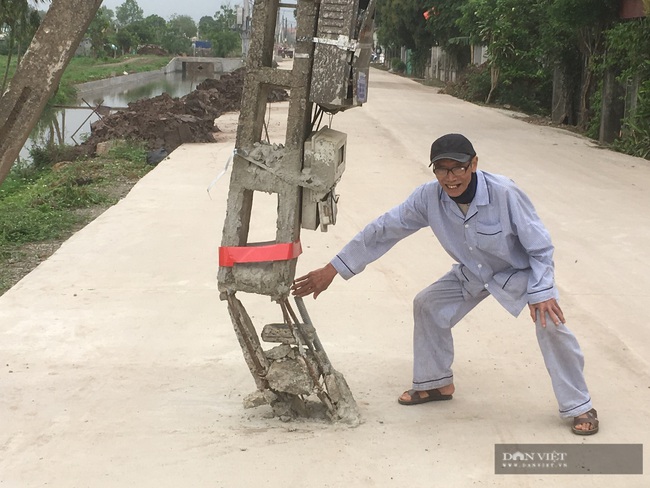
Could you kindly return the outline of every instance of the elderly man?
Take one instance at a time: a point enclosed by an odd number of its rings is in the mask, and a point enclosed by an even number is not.
[[[447,134],[433,141],[429,158],[436,179],[417,188],[404,202],[370,223],[325,266],[295,280],[292,294],[303,297],[313,293],[315,298],[330,285],[337,273],[346,280],[363,271],[368,264],[380,257],[400,240],[422,228],[429,226],[446,251],[456,262],[448,273],[418,294],[414,300],[414,363],[412,388],[401,395],[397,401],[404,405],[414,405],[432,401],[450,400],[454,391],[452,367],[454,352],[451,328],[487,296],[491,295],[512,315],[517,316],[527,304],[536,327],[537,338],[559,406],[560,417],[573,419],[572,431],[581,436],[598,432],[599,424],[583,375],[583,356],[576,338],[567,327],[558,300],[559,295],[554,280],[553,246],[549,235],[527,196],[508,178],[477,170],[478,158],[471,142],[461,134]]]

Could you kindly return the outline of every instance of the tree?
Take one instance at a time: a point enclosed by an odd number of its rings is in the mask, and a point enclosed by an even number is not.
[[[16,40],[17,48],[18,62],[19,64],[27,44],[28,46],[41,23],[41,17],[38,11],[34,9],[31,9],[25,23],[17,30]]]
[[[211,38],[213,56],[220,57],[227,57],[235,51],[240,49],[241,41],[239,34],[232,31],[217,31]]]
[[[619,23],[606,33],[607,52],[602,61],[602,68],[611,70],[616,73],[618,82],[626,86],[628,105],[622,124],[621,139],[615,142],[615,146],[628,154],[650,159],[650,18],[643,18]]]
[[[117,7],[115,11],[118,26],[123,27],[131,23],[143,20],[143,10],[139,6],[136,0],[125,0],[124,3]]]
[[[197,26],[193,19],[189,16],[185,15],[172,15],[168,23],[168,28],[173,29],[173,30],[189,39],[195,37],[197,32]]]
[[[149,42],[160,45],[167,27],[167,21],[161,17],[157,15],[153,14],[148,16],[144,20],[144,24],[150,29],[153,34],[152,40]]]
[[[458,21],[473,42],[487,44],[491,84],[486,103],[490,102],[499,82],[500,74],[505,70],[509,70],[512,78],[513,72],[520,76],[526,72],[535,73],[543,59],[539,46],[539,26],[543,22],[546,0],[532,0],[525,2],[514,0],[470,0],[462,7],[463,17]]]
[[[418,0],[380,0],[377,5],[378,40],[382,45],[393,48],[398,48],[403,46],[412,51],[411,56],[414,72],[421,76],[429,56],[430,48],[437,44],[436,34],[429,26],[423,14],[431,8],[433,2],[429,0],[425,2]]]
[[[199,37],[202,39],[209,39],[213,32],[218,30],[216,21],[213,17],[207,16],[203,16],[199,21],[198,25]]]
[[[168,26],[165,30],[162,36],[161,45],[165,50],[171,54],[188,54],[191,50],[191,40],[184,35],[180,33],[175,29]]]
[[[593,76],[596,59],[604,53],[604,33],[618,18],[618,0],[547,0],[547,17],[544,27],[545,50],[560,66],[569,79],[577,77],[579,88],[578,127],[586,129],[590,116],[590,98],[594,88]]]
[[[157,43],[157,40],[161,37],[151,25],[146,22],[146,20],[142,20],[131,23],[123,29],[129,32],[135,40],[133,44],[135,45],[152,44]]]
[[[234,51],[239,49],[241,41],[239,34],[235,31],[236,21],[237,20],[236,11],[228,5],[222,5],[219,11],[215,13],[213,21],[208,21],[209,17],[202,18],[203,23],[203,27],[208,29],[207,32],[201,31],[202,35],[209,39],[212,43],[212,50],[214,55],[218,57],[226,57]]]
[[[63,73],[101,4],[101,0],[61,0],[53,2],[22,61],[18,67],[9,87],[0,97],[0,183],[4,180],[49,99],[57,87]],[[2,4],[4,14],[5,0]],[[69,22],[73,17],[76,22]]]
[[[102,55],[106,54],[106,47],[109,42],[108,40],[110,35],[114,32],[113,25],[114,15],[113,11],[104,6],[101,6],[96,15],[91,23],[86,34],[90,39],[93,56],[97,58]]]
[[[133,32],[131,28],[132,24],[130,24],[125,27],[121,29],[117,32],[115,36],[115,40],[119,48],[121,49],[122,55],[130,53],[132,49],[138,45],[138,38]]]

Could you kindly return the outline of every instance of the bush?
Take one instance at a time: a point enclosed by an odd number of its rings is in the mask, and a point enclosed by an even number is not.
[[[457,76],[455,81],[447,83],[442,92],[468,101],[482,103],[485,101],[490,90],[490,70],[486,63],[480,66],[472,65],[468,66],[461,72]]]
[[[32,161],[33,168],[38,169],[48,167],[60,161],[76,159],[77,155],[77,152],[74,146],[62,145],[41,146],[35,145],[29,150],[30,157]]]
[[[647,80],[641,84],[639,92],[636,111],[632,115],[627,117],[623,122],[623,138],[614,142],[613,147],[617,150],[635,156],[650,159],[650,80]]]
[[[391,60],[391,70],[394,72],[400,73],[404,73],[406,70],[406,64],[399,58],[396,57]]]
[[[2,206],[2,213],[0,213],[0,247],[7,244],[17,244],[42,241],[42,240],[60,238],[65,228],[75,224],[79,220],[76,215],[68,211],[55,211],[42,207],[32,207],[22,205],[18,202],[9,202]]]
[[[551,104],[552,90],[552,78],[544,74],[534,77],[520,73],[512,75],[506,71],[501,73],[499,83],[492,97],[493,103],[499,105],[510,105],[527,113],[544,114],[548,113]],[[457,76],[456,81],[448,83],[444,88],[443,92],[462,99],[476,103],[484,103],[490,90],[491,84],[490,67],[485,63],[479,66],[471,65],[466,68]]]

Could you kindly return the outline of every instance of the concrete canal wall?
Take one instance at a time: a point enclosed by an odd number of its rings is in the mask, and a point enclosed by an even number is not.
[[[231,72],[243,66],[244,64],[242,59],[238,58],[195,57],[176,57],[162,70],[166,73],[175,72],[188,72],[204,70],[207,72],[211,67],[213,72],[218,74]]]
[[[135,86],[157,80],[166,74],[174,72],[185,72],[199,74],[203,74],[211,72],[217,74],[229,73],[243,66],[243,60],[236,58],[181,57],[176,57],[170,61],[168,65],[158,70],[147,72],[122,75],[109,78],[80,84],[76,86],[78,91],[78,97],[82,97],[86,94],[120,86]]]

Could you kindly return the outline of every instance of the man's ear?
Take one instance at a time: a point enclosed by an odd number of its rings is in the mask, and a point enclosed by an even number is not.
[[[477,170],[478,160],[478,156],[474,156],[471,161],[471,166],[472,172],[475,172]]]

